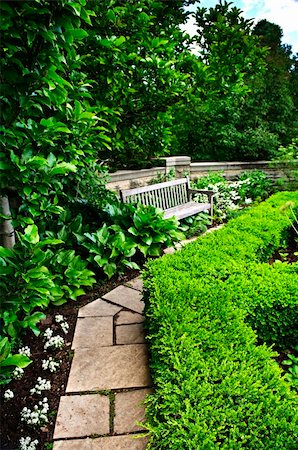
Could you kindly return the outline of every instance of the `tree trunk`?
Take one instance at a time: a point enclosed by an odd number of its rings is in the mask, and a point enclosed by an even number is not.
[[[3,219],[2,233],[3,237],[3,246],[6,248],[12,248],[15,244],[15,234],[14,229],[12,224],[10,207],[9,202],[9,200],[7,196],[2,196],[0,197],[1,203],[2,214],[9,217],[8,219]]]

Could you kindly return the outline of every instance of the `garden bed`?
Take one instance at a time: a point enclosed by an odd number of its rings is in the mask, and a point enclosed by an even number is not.
[[[21,345],[23,347],[28,346],[31,350],[32,365],[26,366],[24,376],[19,380],[13,380],[7,387],[2,386],[3,391],[8,387],[14,394],[14,398],[4,403],[1,408],[1,439],[0,446],[1,450],[14,450],[19,447],[19,441],[21,437],[31,436],[32,440],[38,439],[39,443],[38,449],[42,450],[52,448],[52,440],[57,412],[60,398],[65,392],[73,353],[71,347],[78,311],[84,305],[102,296],[111,290],[137,276],[139,272],[131,270],[126,275],[112,280],[96,287],[74,302],[67,303],[58,307],[50,307],[45,320],[40,323],[39,327],[41,334],[37,337],[30,332],[25,335]],[[38,377],[51,381],[51,389],[44,392],[44,397],[47,397],[49,405],[49,422],[39,429],[34,430],[21,421],[20,411],[25,407],[31,408],[40,399],[29,394]],[[48,327],[61,334],[60,326],[55,320],[56,315],[62,315],[70,327],[65,337],[65,346],[61,349],[47,354],[44,349],[44,342],[43,333]],[[42,369],[42,360],[50,356],[61,361],[59,369],[53,373]]]
[[[288,382],[281,378],[282,371],[273,359],[278,355],[265,343],[286,349],[297,343],[298,264],[267,264],[275,252],[282,247],[289,235],[290,229],[288,210],[280,208],[290,200],[298,204],[298,193],[278,193],[262,204],[245,212],[223,228],[190,244],[177,254],[167,256],[149,264],[145,277],[147,325],[151,356],[151,369],[156,391],[148,400],[147,413],[152,449],[227,449],[254,448],[287,450],[297,448],[297,396]]]

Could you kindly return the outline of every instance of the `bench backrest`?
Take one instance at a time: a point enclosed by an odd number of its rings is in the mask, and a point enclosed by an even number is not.
[[[187,177],[182,179],[179,179],[138,188],[123,190],[120,192],[121,198],[124,203],[140,203],[144,205],[149,205],[166,210],[172,207],[184,204],[189,201],[189,181]]]

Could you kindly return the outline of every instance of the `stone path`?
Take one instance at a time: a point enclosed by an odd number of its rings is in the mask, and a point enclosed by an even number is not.
[[[145,450],[148,439],[143,437],[144,431],[137,423],[144,421],[144,407],[142,403],[147,394],[151,392],[151,382],[149,373],[147,348],[144,337],[143,322],[142,280],[138,277],[125,285],[121,285],[102,297],[82,307],[79,312],[72,347],[74,354],[65,395],[61,397],[54,434],[54,450]]]
[[[145,450],[148,439],[143,437],[144,431],[136,422],[144,422],[144,408],[142,403],[148,393],[152,392],[148,363],[147,347],[145,343],[143,325],[144,318],[143,313],[144,305],[141,292],[143,287],[142,278],[138,277],[125,285],[121,285],[102,297],[82,307],[79,312],[72,347],[74,354],[65,395],[61,397],[54,434],[54,450]],[[167,248],[164,253],[173,253],[197,237],[180,242],[175,248]]]

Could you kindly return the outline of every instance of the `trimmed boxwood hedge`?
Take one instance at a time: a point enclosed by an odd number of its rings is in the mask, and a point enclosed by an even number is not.
[[[297,340],[298,264],[287,265],[282,263],[269,266],[268,260],[283,243],[289,234],[289,210],[280,208],[289,200],[298,205],[298,192],[290,193],[277,193],[265,202],[249,210],[230,222],[223,228],[201,238],[173,255],[167,255],[148,264],[144,275],[146,324],[151,357],[150,366],[156,391],[147,400],[147,426],[151,436],[148,448],[161,450],[238,449],[295,450],[298,446],[298,407],[297,396],[282,378],[280,368],[273,358],[277,354],[266,344],[286,345]]]

